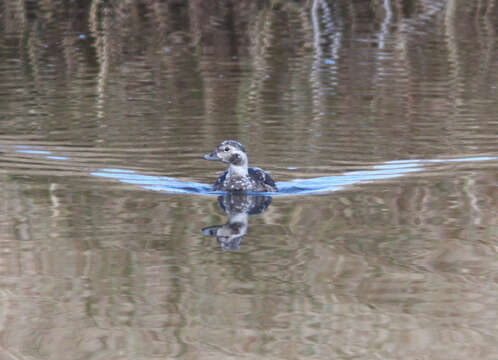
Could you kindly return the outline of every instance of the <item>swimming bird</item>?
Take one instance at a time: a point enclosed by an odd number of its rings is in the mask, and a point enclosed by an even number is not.
[[[273,180],[268,173],[257,167],[248,167],[248,159],[246,151],[243,145],[236,141],[230,140],[225,140],[219,144],[213,152],[204,156],[205,160],[217,160],[229,164],[228,168],[217,180],[213,187],[213,190],[232,191],[274,192],[277,192],[278,190]]]

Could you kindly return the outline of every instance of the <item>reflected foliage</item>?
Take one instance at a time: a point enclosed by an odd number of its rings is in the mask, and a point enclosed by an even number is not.
[[[116,135],[110,130],[96,131],[125,123],[130,135],[140,133],[150,137],[165,137],[164,128],[183,138],[187,146],[195,146],[197,138],[212,144],[232,134],[250,144],[283,146],[309,151],[304,162],[318,163],[309,150],[326,142],[334,144],[330,150],[335,153],[345,146],[341,139],[352,132],[366,145],[375,137],[377,146],[391,146],[385,159],[397,159],[396,154],[418,152],[418,157],[434,158],[451,146],[463,153],[475,145],[459,139],[459,130],[469,111],[482,109],[483,102],[493,101],[498,76],[493,70],[496,66],[495,32],[497,21],[496,6],[490,1],[451,1],[447,7],[444,0],[328,1],[199,1],[105,1],[8,1],[3,3],[1,15],[3,61],[10,68],[0,73],[2,82],[9,84],[21,76],[26,84],[23,94],[32,100],[32,107],[19,107],[7,96],[0,102],[13,116],[11,121],[24,129],[36,129],[55,137],[46,121],[34,121],[33,117],[50,118],[59,126],[76,121],[90,111],[93,119],[85,125],[84,137],[112,143]],[[424,150],[411,135],[414,131],[424,135],[428,128],[417,124],[433,114],[445,117],[445,123],[435,128],[446,141],[442,146]],[[61,109],[47,102],[45,97],[56,92],[66,93],[68,105]],[[493,129],[493,125],[483,120],[475,131],[485,134]],[[410,140],[393,144],[381,140],[404,136]],[[275,108],[285,117],[266,121],[274,116]],[[355,129],[359,124],[369,131],[359,132]],[[462,111],[461,104],[468,100],[467,111]],[[184,120],[181,126],[176,122],[179,115]],[[148,120],[138,121],[144,114]],[[491,150],[490,144],[482,152]]]

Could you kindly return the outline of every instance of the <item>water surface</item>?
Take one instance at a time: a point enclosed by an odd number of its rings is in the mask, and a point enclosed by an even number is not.
[[[49,3],[9,1],[0,8],[0,174],[1,198],[0,311],[2,357],[40,359],[96,358],[275,359],[497,359],[498,239],[498,108],[496,36],[497,8],[493,2],[388,0],[379,2],[321,1],[267,3],[262,1],[168,2]],[[200,158],[224,139],[239,140],[248,149],[250,164],[269,171],[282,192],[237,197],[210,190],[224,167]]]

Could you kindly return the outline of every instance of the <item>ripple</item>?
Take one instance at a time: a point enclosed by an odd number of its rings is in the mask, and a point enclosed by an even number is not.
[[[98,168],[90,169],[85,161],[95,157],[88,153],[82,155],[83,150],[78,147],[77,154],[83,156],[79,159],[69,156],[76,153],[65,150],[51,150],[46,147],[21,145],[8,145],[4,150],[5,154],[2,161],[7,169],[26,167],[41,169],[47,172],[47,164],[54,173],[63,173],[68,170],[75,171],[95,177],[116,180],[122,183],[129,184],[148,190],[171,194],[185,194],[217,196],[225,193],[221,191],[213,191],[211,185],[192,181],[183,181],[173,177],[142,174],[139,170],[118,168]],[[277,182],[279,193],[250,193],[250,195],[293,196],[319,194],[324,194],[342,190],[348,186],[401,177],[413,173],[428,171],[435,172],[435,167],[443,164],[488,162],[498,160],[498,156],[475,156],[471,157],[465,157],[441,159],[426,159],[394,160],[371,166],[368,170],[350,171],[338,175],[317,177],[306,179],[297,179],[289,181]],[[28,162],[15,158],[14,154],[21,154],[32,158]]]

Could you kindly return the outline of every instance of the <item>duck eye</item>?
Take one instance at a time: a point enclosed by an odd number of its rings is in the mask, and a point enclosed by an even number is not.
[[[227,152],[231,149],[229,147],[225,147],[224,151],[225,150]]]

